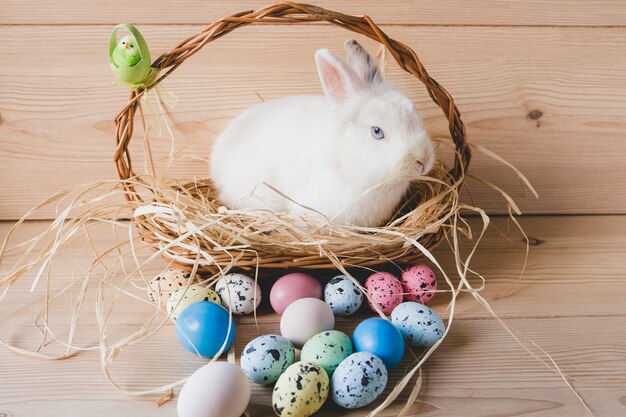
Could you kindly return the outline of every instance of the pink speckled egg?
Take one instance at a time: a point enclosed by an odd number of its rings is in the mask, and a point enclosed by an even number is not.
[[[401,283],[393,274],[386,272],[377,272],[369,276],[365,283],[365,288],[367,289],[369,296],[368,302],[373,311],[377,311],[372,303],[375,303],[381,310],[384,314],[390,314],[395,307],[403,302],[403,289]]]
[[[291,303],[302,298],[314,298],[321,299],[322,295],[322,287],[319,281],[310,275],[302,273],[290,273],[282,277],[275,282],[270,292],[270,302],[272,307],[278,314],[282,314]]]
[[[415,264],[405,270],[402,274],[402,281],[407,300],[422,303],[426,303],[432,299],[437,289],[437,282],[433,272],[426,264]]]

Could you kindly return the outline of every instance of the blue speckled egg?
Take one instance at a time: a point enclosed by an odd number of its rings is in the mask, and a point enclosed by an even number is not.
[[[415,302],[405,302],[396,307],[391,314],[391,322],[403,335],[408,344],[415,347],[423,347],[428,348],[434,345],[443,335],[445,331],[445,326],[441,318],[430,308],[422,304]]]
[[[387,383],[388,375],[387,370],[382,360],[375,355],[367,352],[358,352],[349,356],[343,361],[342,361],[333,374],[331,382],[331,390],[333,401],[340,406],[349,409],[359,408],[367,405],[373,402],[384,390]]]
[[[240,361],[242,370],[250,380],[258,384],[271,384],[277,381],[280,376],[295,360],[295,349],[291,342],[287,339],[278,335],[264,335],[254,339],[246,345],[242,352]]]
[[[324,301],[328,304],[335,315],[341,316],[350,315],[356,312],[362,304],[363,299],[363,295],[360,289],[345,275],[338,275],[330,280],[325,286],[324,295]]]
[[[344,333],[334,330],[330,330],[318,334],[309,339],[302,348],[300,356],[301,361],[305,361],[315,363],[319,365],[331,376],[339,364],[347,357],[353,353],[352,339]]]

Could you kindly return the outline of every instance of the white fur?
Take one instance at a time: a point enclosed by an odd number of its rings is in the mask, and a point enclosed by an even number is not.
[[[219,199],[231,209],[268,209],[311,217],[316,215],[303,206],[312,209],[338,223],[372,227],[381,225],[390,217],[408,188],[412,176],[428,174],[434,163],[433,146],[411,101],[399,91],[382,79],[375,63],[358,43],[347,40],[346,45],[350,66],[323,49],[316,52],[316,61],[325,96],[292,96],[255,105],[235,118],[214,144],[211,159],[211,176],[219,192]],[[379,126],[385,132],[385,140],[373,139],[371,126]],[[284,198],[270,187],[289,197]]]

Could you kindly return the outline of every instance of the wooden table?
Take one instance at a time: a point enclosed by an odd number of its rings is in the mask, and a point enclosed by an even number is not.
[[[469,295],[461,296],[450,336],[424,367],[424,384],[418,400],[411,408],[410,416],[587,416],[582,405],[560,376],[548,367],[549,358],[531,343],[536,344],[549,355],[596,416],[626,416],[626,237],[617,232],[626,230],[626,216],[549,216],[523,218],[524,228],[533,241],[525,276],[517,281],[525,253],[518,232],[508,235],[519,246],[515,248],[493,229],[488,233],[474,262],[474,268],[487,278],[487,287],[483,293],[499,317],[519,334],[525,344],[538,359],[523,349],[497,321]],[[175,416],[175,400],[157,408],[154,399],[139,399],[117,392],[106,380],[99,367],[97,352],[84,352],[64,361],[49,361],[22,356],[2,348],[0,352],[0,411],[13,417],[78,416]],[[113,377],[126,388],[145,389],[184,377],[204,363],[185,352],[174,336],[173,326],[169,324],[153,338],[122,353],[113,369]],[[38,339],[32,325],[35,310],[32,299],[23,291],[23,298],[11,292],[0,305],[0,338],[25,347],[36,348]],[[239,320],[236,346],[238,353],[246,342],[262,333],[278,332],[277,315],[265,313],[258,318],[259,331],[250,316]],[[115,313],[116,332],[124,334],[140,325],[142,309],[130,302]],[[271,389],[255,386],[249,412],[252,417],[271,416]],[[54,272],[60,281],[69,279],[75,260],[85,263],[90,257],[77,246],[68,249],[61,264]],[[317,416],[363,416],[364,410],[345,412],[327,404]],[[97,326],[88,322],[80,328],[79,341],[97,340]],[[348,332],[368,313],[362,312],[359,317],[338,320],[338,328]],[[447,271],[451,273],[453,264],[449,252],[442,247],[435,252]],[[22,236],[29,235],[45,226],[46,222],[31,222],[24,227]],[[52,321],[61,328],[70,308],[65,306],[56,311],[58,319]],[[441,313],[447,301],[442,294],[431,305]],[[381,415],[396,415],[405,397]],[[391,372],[390,386],[398,380],[403,370]],[[506,231],[506,218],[497,218],[494,224]],[[84,317],[92,315],[93,305],[85,301]],[[103,232],[95,240],[105,244],[112,238]],[[11,224],[7,222],[0,225],[0,235],[4,235]],[[400,368],[411,364],[407,359]]]

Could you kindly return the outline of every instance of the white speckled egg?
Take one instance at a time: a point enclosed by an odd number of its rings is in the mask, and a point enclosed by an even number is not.
[[[391,315],[391,322],[403,335],[408,344],[415,347],[423,347],[428,348],[434,345],[443,335],[445,331],[445,326],[441,318],[430,308],[422,304],[415,302],[405,302],[396,307]]]
[[[172,293],[178,289],[186,286],[193,281],[190,282],[191,276],[191,272],[186,270],[175,268],[171,268],[162,272],[151,280],[148,287],[148,295],[153,303],[161,305],[166,304]]]
[[[329,330],[315,335],[306,342],[301,351],[300,360],[315,363],[323,367],[329,376],[331,376],[339,364],[347,357],[353,353],[352,341],[349,336],[339,331],[333,330]]]
[[[167,302],[167,310],[173,320],[176,320],[179,314],[188,306],[196,302],[205,301],[212,302],[221,306],[221,301],[219,295],[213,290],[203,285],[193,285],[188,287],[183,287],[176,290],[171,294]]]
[[[263,335],[249,342],[242,351],[240,363],[242,370],[250,380],[258,384],[271,384],[277,381],[280,376],[288,367],[294,363],[295,357],[295,349],[291,342],[285,338],[279,335]]]
[[[279,378],[274,388],[272,397],[273,409],[278,416],[301,417],[307,417],[319,410],[327,398],[329,389],[329,378],[325,371],[318,365],[308,362],[297,362],[287,368],[287,369]]]
[[[367,405],[374,401],[384,390],[387,383],[388,375],[387,370],[382,360],[377,356],[367,352],[358,352],[349,356],[339,364],[332,377],[331,394],[334,402],[344,408],[351,409],[362,407]]]
[[[363,299],[363,294],[359,288],[345,275],[338,275],[330,280],[325,286],[324,295],[324,300],[331,308],[334,314],[340,316],[350,315],[356,312],[361,306]]]
[[[233,313],[239,315],[252,313],[259,305],[261,301],[261,290],[257,283],[251,278],[245,275],[236,273],[232,273],[224,276],[218,281],[215,288],[221,299],[223,305],[228,309],[232,309]]]

